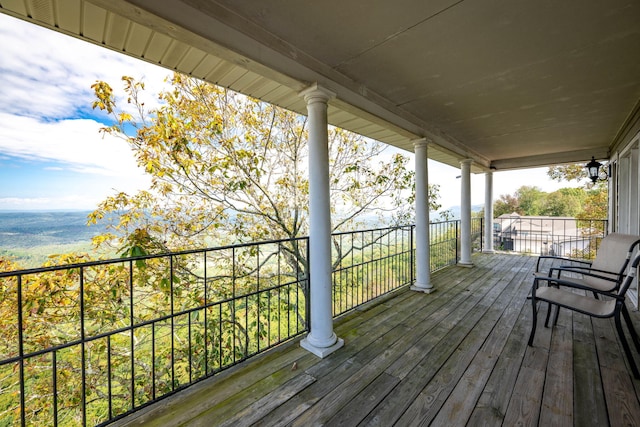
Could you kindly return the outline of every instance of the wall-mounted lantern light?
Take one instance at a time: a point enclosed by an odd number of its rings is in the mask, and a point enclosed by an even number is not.
[[[601,170],[602,163],[596,161],[594,157],[592,157],[591,161],[585,165],[588,172],[589,177],[592,181],[594,183],[600,180],[606,180],[608,177],[606,171]]]

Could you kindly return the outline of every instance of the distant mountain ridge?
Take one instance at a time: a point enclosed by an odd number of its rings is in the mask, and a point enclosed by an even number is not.
[[[440,213],[444,211],[450,211],[454,216],[450,219],[456,220],[461,218],[461,206],[457,205],[458,206],[453,206],[445,209],[445,208],[441,209],[437,212],[430,212],[430,218],[432,221],[436,221],[440,219]],[[471,206],[471,212],[479,212],[484,208],[484,204],[477,204]]]
[[[98,225],[87,226],[87,216],[92,211],[0,211],[0,249],[25,248],[50,245],[62,245],[80,242],[90,242],[93,237],[106,231],[104,226]],[[454,206],[447,209],[442,209],[437,212],[431,212],[430,217],[432,221],[440,221],[440,211],[449,210],[453,215],[453,219],[460,219],[461,206]],[[472,205],[472,212],[480,211],[484,205]]]
[[[89,241],[96,235],[101,234],[106,230],[101,225],[87,226],[87,216],[91,211],[0,211],[0,248],[24,248],[48,245],[58,245]]]

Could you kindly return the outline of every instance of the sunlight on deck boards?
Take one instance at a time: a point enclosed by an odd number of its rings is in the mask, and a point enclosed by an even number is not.
[[[448,426],[469,425],[612,426],[640,424],[640,382],[633,379],[617,339],[612,321],[591,318],[563,310],[554,329],[539,327],[533,347],[526,346],[531,324],[531,306],[526,297],[531,286],[536,257],[504,254],[476,254],[473,259],[475,268],[451,267],[434,273],[431,280],[438,291],[428,295],[403,289],[388,297],[347,314],[335,321],[335,332],[346,341],[344,348],[324,359],[317,358],[301,348],[297,340],[278,347],[113,424],[115,425],[176,426],[259,426],[292,425],[362,426],[421,425]],[[640,328],[640,314],[632,310],[633,323]],[[547,312],[544,306],[538,316]]]

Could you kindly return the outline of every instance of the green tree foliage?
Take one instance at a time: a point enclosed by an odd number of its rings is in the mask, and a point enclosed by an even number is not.
[[[606,184],[601,182],[594,184],[589,181],[583,164],[570,164],[549,167],[547,173],[550,178],[559,182],[566,181],[586,182],[583,187],[573,188],[563,188],[549,194],[543,192],[537,187],[522,186],[512,195],[502,195],[494,204],[494,212],[496,217],[505,214],[516,213],[520,215],[535,216],[539,215],[548,216],[561,216],[594,219],[602,219],[607,218],[607,199],[608,195]]]
[[[559,182],[566,181],[568,182],[573,181],[580,182],[588,179],[584,164],[567,164],[563,165],[552,166],[547,169],[547,175],[552,179]]]
[[[608,190],[605,184],[598,184],[587,191],[587,196],[584,202],[582,212],[576,216],[585,219],[600,218],[608,218]]]
[[[93,85],[96,97],[93,108],[100,108],[112,116],[114,124],[103,131],[126,138],[138,162],[152,178],[151,188],[135,195],[119,193],[105,200],[91,216],[92,222],[108,217],[117,218],[112,234],[99,237],[95,241],[98,245],[116,242],[120,249],[156,252],[191,247],[208,242],[220,243],[257,241],[306,235],[308,214],[308,155],[306,119],[286,110],[174,73],[171,90],[159,94],[163,106],[148,112],[141,100],[145,85],[129,77],[123,77],[125,93],[130,104],[123,110],[116,103],[113,89],[103,81]],[[333,230],[345,230],[362,224],[363,218],[394,212],[399,222],[411,218],[413,173],[407,170],[408,158],[399,154],[381,160],[385,145],[337,128],[331,128],[329,135],[330,171]],[[433,186],[429,190],[432,208],[437,209],[437,187]],[[138,233],[137,229],[145,229],[144,237]]]
[[[586,196],[585,190],[581,188],[563,188],[547,195],[544,204],[543,215],[549,216],[566,217],[576,217],[580,215],[583,210],[583,206]],[[604,217],[596,217],[600,219]]]
[[[565,181],[570,181],[585,182],[583,188],[585,195],[581,199],[582,209],[574,216],[582,218],[608,218],[608,188],[606,182],[600,181],[593,183],[588,179],[584,164],[570,164],[551,167],[548,169],[547,173],[550,178],[560,182]],[[602,166],[606,168],[606,164]]]
[[[551,193],[543,192],[535,187],[523,186],[512,195],[502,195],[494,204],[494,215],[497,217],[504,214],[508,215],[514,213],[524,216],[537,216],[570,217],[586,219],[603,219],[607,217],[607,192],[605,186],[594,186],[590,188],[563,188]]]
[[[504,214],[508,215],[514,213],[518,214],[523,215],[523,211],[521,209],[516,195],[510,195],[506,194],[501,196],[494,203],[494,216],[498,217]]]
[[[541,215],[544,208],[544,197],[545,193],[541,191],[538,187],[532,186],[521,186],[516,192],[515,196],[518,200],[520,209],[527,215]]]

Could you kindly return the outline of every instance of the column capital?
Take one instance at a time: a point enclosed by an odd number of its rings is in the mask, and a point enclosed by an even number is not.
[[[315,83],[310,86],[299,92],[299,96],[302,96],[308,104],[316,102],[328,103],[328,101],[336,97],[336,94],[328,89],[321,86]]]
[[[470,165],[473,161],[473,159],[468,158],[466,159],[462,159],[460,162],[461,165]]]
[[[413,143],[414,148],[428,147],[428,145],[432,142],[426,138],[417,138],[419,139],[414,139],[410,141]]]

